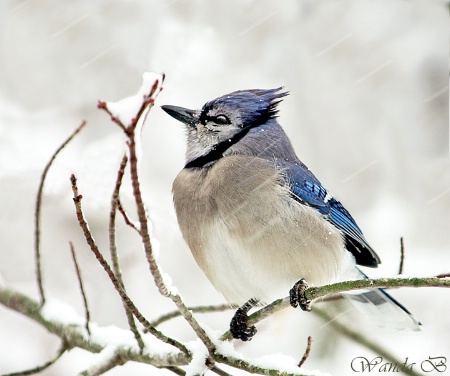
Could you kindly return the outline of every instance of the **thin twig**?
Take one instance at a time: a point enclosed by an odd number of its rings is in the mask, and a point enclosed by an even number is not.
[[[101,253],[91,233],[87,222],[84,216],[81,205],[82,196],[78,192],[77,181],[76,177],[72,173],[71,177],[71,181],[74,198],[73,199],[75,205],[77,217],[80,226],[83,231],[86,240],[91,250],[94,254],[113,284],[116,290],[119,294],[123,303],[127,305],[137,319],[149,332],[162,341],[171,345],[177,348],[186,354],[190,354],[185,346],[178,341],[162,334],[161,332],[152,326],[149,322],[140,312],[125,292],[111,268]]]
[[[400,253],[401,253],[400,257],[400,261],[398,274],[400,275],[403,274],[404,262],[405,255],[404,240],[402,236],[400,239]]]
[[[77,260],[73,244],[70,240],[69,242],[70,248],[72,256],[73,261],[75,266],[77,277],[79,284],[79,286],[83,300],[84,305],[86,322],[85,327],[89,335],[91,335],[90,326],[89,328],[90,318],[90,312],[88,306],[87,295],[86,295],[83,283],[80,269]]]
[[[125,223],[133,229],[140,234],[140,230],[138,228],[129,218],[119,198],[118,197],[117,203],[117,207],[118,211],[122,214],[123,220],[124,218]]]
[[[46,177],[51,166],[53,162],[57,156],[64,148],[84,127],[87,123],[86,121],[82,121],[82,122],[54,153],[49,161],[45,167],[42,173],[35,204],[35,262],[37,282],[40,298],[41,306],[45,304],[45,293],[43,285],[40,244],[40,232],[41,210],[42,198],[44,185]]]
[[[205,313],[220,312],[232,309],[234,308],[228,304],[220,304],[218,305],[204,306],[200,306],[188,307],[188,309],[194,313]],[[156,327],[161,324],[174,318],[182,316],[180,310],[174,310],[155,319],[151,321],[152,326]]]
[[[127,133],[127,128],[118,118],[113,115],[107,107],[107,103],[103,101],[98,101],[97,108],[104,110],[110,117],[112,121],[116,124],[126,133]]]
[[[98,376],[103,374],[116,367],[116,366],[120,366],[126,363],[127,359],[121,356],[121,354],[114,351],[110,354],[108,354],[112,351],[108,348],[106,348],[102,351],[107,352],[105,355],[101,356],[101,360],[96,364],[95,364],[79,374],[78,376]]]
[[[118,172],[115,187],[112,195],[111,204],[109,228],[109,247],[114,273],[123,289],[126,293],[126,289],[123,280],[119,262],[115,232],[116,214],[119,202],[119,193],[128,159],[125,153],[122,159]],[[136,326],[133,315],[126,304],[123,304],[131,332],[132,331],[140,349],[143,351],[145,345]]]
[[[57,362],[67,349],[67,347],[64,342],[60,347],[55,357],[50,360],[42,365],[27,370],[1,375],[4,376],[22,376],[31,375],[39,373],[43,371]]]
[[[299,368],[301,368],[309,356],[311,349],[312,341],[312,337],[310,336],[308,336],[307,342],[307,346],[303,356],[298,365]]]

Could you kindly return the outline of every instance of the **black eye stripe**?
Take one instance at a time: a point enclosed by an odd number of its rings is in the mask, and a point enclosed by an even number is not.
[[[222,114],[218,114],[220,115],[212,116],[205,116],[204,118],[205,122],[204,123],[210,122],[214,123],[218,125],[224,125],[231,124],[231,123],[228,117]]]
[[[225,115],[226,114],[220,113],[216,115],[209,115],[208,113],[211,109],[207,108],[203,108],[199,118],[200,122],[204,125],[205,125],[210,122],[210,123],[214,123],[211,125],[226,125],[231,124],[231,123],[230,119]]]

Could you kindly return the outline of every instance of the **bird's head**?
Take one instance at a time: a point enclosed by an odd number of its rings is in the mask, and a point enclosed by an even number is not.
[[[252,128],[261,126],[271,119],[276,117],[278,104],[284,96],[288,95],[288,92],[281,91],[282,87],[272,89],[257,89],[236,91],[208,102],[199,110],[192,110],[176,106],[166,105],[162,106],[163,110],[173,117],[186,125],[187,133],[187,158],[188,162],[219,149],[227,148],[241,138]]]

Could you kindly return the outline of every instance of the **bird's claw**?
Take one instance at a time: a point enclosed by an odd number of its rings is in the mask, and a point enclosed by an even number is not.
[[[309,286],[305,279],[302,278],[297,282],[293,286],[289,293],[290,299],[290,303],[293,308],[296,308],[298,305],[304,311],[311,311],[311,300],[307,299],[305,295],[305,291]]]
[[[258,331],[254,325],[248,326],[248,318],[247,314],[250,309],[257,304],[257,300],[252,299],[241,307],[237,309],[230,323],[230,331],[233,337],[233,338],[242,340],[243,341],[250,341],[256,333]]]

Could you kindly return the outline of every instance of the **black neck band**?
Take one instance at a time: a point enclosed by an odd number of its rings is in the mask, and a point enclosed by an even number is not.
[[[210,163],[218,160],[223,157],[223,154],[232,146],[238,142],[253,128],[261,124],[260,122],[248,125],[229,139],[221,142],[216,145],[213,149],[206,154],[196,158],[186,164],[184,168],[201,168]]]

